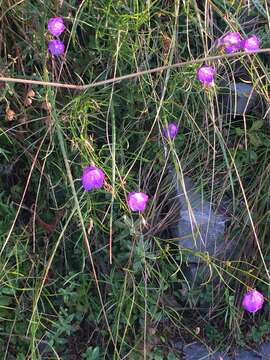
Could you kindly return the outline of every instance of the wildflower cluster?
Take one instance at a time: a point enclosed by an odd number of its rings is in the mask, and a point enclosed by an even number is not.
[[[53,17],[48,20],[48,30],[52,35],[57,37],[62,34],[62,33],[65,29],[66,28],[64,24],[63,18],[59,17]],[[65,46],[63,42],[59,39],[51,39],[48,44],[48,48],[49,52],[53,55],[58,56],[63,54],[65,50]]]
[[[226,53],[230,54],[238,51],[243,50],[248,53],[256,52],[260,47],[260,40],[256,35],[252,35],[244,39],[243,40],[238,32],[230,32],[222,37],[217,41],[217,45],[223,47]],[[250,289],[244,296],[242,302],[242,306],[247,312],[254,313],[258,311],[263,307],[264,301],[264,297],[258,290]],[[197,78],[203,86],[208,87],[214,86],[214,83],[216,71],[213,67],[208,65],[205,65],[200,67],[197,71]]]
[[[83,173],[81,179],[83,187],[86,191],[90,191],[94,189],[101,189],[104,184],[105,178],[105,174],[102,169],[98,168],[95,166],[87,166],[83,169]],[[131,211],[136,212],[144,211],[147,205],[149,197],[145,193],[141,192],[132,192],[128,194],[128,205]]]
[[[242,49],[247,52],[253,52],[259,49],[260,45],[260,39],[255,35],[242,39],[239,33],[235,32],[230,32],[218,40],[217,45],[223,47],[226,53],[233,53]],[[105,174],[103,170],[93,165],[84,167],[81,179],[83,188],[87,191],[90,191],[102,188],[105,181]],[[251,313],[255,313],[263,307],[264,301],[263,295],[257,290],[251,289],[243,296],[242,305],[245,310]],[[149,196],[143,192],[136,191],[128,193],[127,200],[128,206],[132,212],[140,212],[145,211],[149,198]],[[199,68],[197,72],[197,79],[201,82],[203,86],[214,86],[215,70],[212,66],[204,65]],[[57,37],[63,33],[66,28],[63,19],[60,17],[54,17],[49,19],[48,24],[48,30],[53,36]],[[64,53],[65,49],[64,43],[59,39],[53,39],[49,41],[48,48],[49,52],[53,55],[58,56]],[[174,140],[179,131],[179,126],[173,122],[167,124],[162,130],[162,134],[166,140]]]
[[[246,52],[253,52],[259,49],[260,47],[260,41],[258,37],[256,35],[252,35],[244,39],[241,38],[241,35],[237,32],[230,32],[217,41],[220,46],[223,46],[226,53],[233,53],[238,51],[243,50]]]
[[[104,184],[105,178],[105,174],[102,169],[98,168],[95,166],[87,166],[83,169],[83,173],[81,179],[83,187],[86,191],[90,191],[96,189],[100,189]],[[136,212],[140,212],[145,210],[149,199],[148,195],[142,192],[132,192],[128,194],[128,205],[131,211]],[[170,139],[173,140],[176,136],[178,134],[179,128],[177,124],[172,122],[162,129],[163,136],[168,140]]]
[[[237,32],[230,32],[222,37],[217,41],[217,45],[223,47],[226,53],[230,54],[238,51],[243,50],[248,53],[256,52],[260,47],[260,39],[256,35],[252,35],[244,39],[242,39],[241,35]],[[197,78],[203,86],[210,87],[214,85],[215,74],[215,70],[212,66],[204,65],[198,69],[197,74]]]

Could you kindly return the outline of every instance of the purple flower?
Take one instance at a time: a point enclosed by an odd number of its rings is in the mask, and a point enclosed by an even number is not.
[[[179,129],[178,125],[177,124],[172,122],[173,123],[169,123],[168,126],[164,127],[162,130],[162,132],[165,138],[167,139],[172,138],[170,139],[174,139],[178,133]]]
[[[104,182],[105,176],[104,172],[99,168],[95,166],[88,166],[83,169],[83,174],[81,178],[82,184],[85,190],[88,191],[95,189],[98,189],[102,187]]]
[[[208,86],[213,86],[214,84],[215,69],[214,68],[210,66],[205,65],[201,67],[200,67],[197,72],[197,77],[198,79],[203,85]]]
[[[64,43],[60,40],[58,40],[54,39],[54,40],[49,41],[48,45],[48,49],[51,54],[57,56],[62,55],[64,53],[65,49],[65,47]]]
[[[231,32],[227,34],[220,39],[220,44],[224,46],[224,48],[227,53],[233,53],[240,50],[242,46],[242,42],[240,34],[237,32]]]
[[[48,20],[48,30],[51,34],[55,36],[59,36],[65,29],[65,27],[63,19],[60,17],[53,17]]]
[[[260,39],[255,35],[253,35],[247,38],[242,41],[242,45],[243,49],[247,52],[252,52],[258,50],[260,47]]]
[[[243,299],[242,301],[242,305],[245,310],[249,312],[254,313],[261,309],[264,303],[264,298],[262,294],[256,290],[251,289],[245,294]]]
[[[131,210],[135,212],[140,211],[144,211],[146,207],[148,200],[149,196],[142,192],[132,192],[128,194],[128,205]]]

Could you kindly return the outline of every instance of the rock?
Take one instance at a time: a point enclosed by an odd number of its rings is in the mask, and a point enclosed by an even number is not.
[[[220,94],[220,100],[221,104],[220,113],[224,114],[228,113],[236,115],[242,115],[249,111],[258,103],[259,97],[251,84],[241,82],[231,83],[230,82],[229,86],[225,86],[223,94],[221,89]]]
[[[191,344],[187,345],[184,349],[184,352],[185,360],[198,360],[202,358],[205,359],[210,359],[208,350],[207,350],[205,346],[198,343],[193,343],[195,344]]]
[[[259,353],[262,357],[262,359],[266,360],[270,360],[270,342],[269,342],[267,343],[266,343],[260,346]]]
[[[192,181],[189,177],[184,177],[184,184],[180,184],[176,182],[177,201],[179,201],[180,205],[178,220],[175,226],[171,228],[172,236],[179,239],[179,243],[182,247],[187,248],[195,252],[206,252],[212,256],[217,256],[221,254],[226,257],[226,244],[224,240],[225,224],[229,219],[228,217],[218,211],[214,211],[213,207],[210,202],[206,200],[202,192],[197,191]],[[200,258],[196,256],[188,255],[188,261],[194,263],[198,263]]]
[[[217,352],[213,351],[209,348],[202,344],[195,342],[194,343],[188,344],[184,346],[183,351],[185,360],[270,360],[270,343],[262,344],[258,351],[255,351],[243,349],[239,349],[236,353],[234,357],[230,357],[224,352],[217,351]]]
[[[242,350],[235,356],[234,360],[261,360],[263,359],[259,354],[258,356],[255,352],[247,350]]]
[[[176,350],[181,351],[183,350],[184,344],[182,341],[178,340],[173,342],[173,346]]]
[[[191,343],[193,344],[189,344],[184,347],[184,352],[185,360],[231,360],[226,354],[209,350],[202,344],[196,343]]]

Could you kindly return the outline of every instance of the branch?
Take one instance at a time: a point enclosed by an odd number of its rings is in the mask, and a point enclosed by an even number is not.
[[[252,54],[247,52],[239,52],[231,54],[225,54],[206,57],[199,59],[192,60],[183,62],[179,62],[174,64],[162,66],[125,75],[104,80],[90,83],[85,85],[73,84],[62,83],[56,82],[50,82],[38,80],[25,79],[21,78],[4,77],[0,76],[0,81],[4,82],[19,83],[36,85],[56,87],[57,88],[62,88],[78,90],[87,90],[87,89],[100,86],[118,82],[142,76],[143,75],[159,72],[171,68],[178,68],[183,67],[188,65],[199,64],[207,62],[236,57],[239,56],[249,56],[254,54],[270,52],[270,47],[265,49],[259,49],[253,52]]]

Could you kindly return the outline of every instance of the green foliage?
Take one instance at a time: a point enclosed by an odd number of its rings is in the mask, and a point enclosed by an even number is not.
[[[199,339],[215,349],[223,343],[232,346],[258,343],[269,337],[268,317],[269,304],[252,318],[241,310],[241,296],[247,287],[258,287],[267,295],[269,283],[263,260],[268,268],[270,258],[269,233],[270,216],[269,161],[270,132],[266,114],[254,108],[243,118],[222,118],[216,112],[219,84],[228,78],[238,80],[245,68],[249,81],[268,107],[268,67],[259,56],[241,57],[237,62],[225,60],[221,58],[216,62],[218,87],[204,89],[196,79],[197,63],[141,76],[82,91],[10,82],[0,86],[1,130],[0,138],[0,358],[13,360],[50,358],[55,359],[81,358],[89,360],[126,358],[133,359],[172,360],[182,358],[173,345],[180,337],[187,342]],[[92,0],[81,1],[71,0],[55,2],[50,1],[2,1],[0,52],[0,73],[4,76],[65,83],[88,83],[201,57],[219,50],[209,46],[215,35],[212,28],[220,34],[237,29],[243,34],[250,31],[244,27],[245,11],[255,18],[258,33],[266,44],[269,36],[266,24],[268,9],[257,1],[248,9],[237,1],[214,1],[206,11],[201,3],[164,0],[130,1]],[[192,253],[203,265],[194,282],[186,270],[189,250],[180,248],[168,230],[175,222],[179,209],[171,209],[166,198],[175,189],[172,180],[166,180],[168,165],[179,177],[183,174],[192,178],[214,207],[225,200],[230,221],[226,230],[226,240],[234,240],[234,258],[221,259],[197,252]],[[60,36],[68,48],[64,58],[51,58],[47,52],[47,44],[50,37],[46,29],[48,17],[63,16],[68,30]],[[83,192],[80,180],[83,167],[90,162],[102,167],[106,174],[106,185],[101,191]],[[144,214],[131,214],[126,204],[126,193],[140,189],[150,194],[149,206]],[[166,143],[166,155],[161,130],[170,121],[180,122],[180,132],[174,142]],[[27,93],[31,88],[34,92],[30,105],[26,105]],[[109,241],[112,240],[112,264],[109,263]],[[6,113],[11,108],[15,118],[8,120]],[[209,24],[208,11],[213,15]]]
[[[89,347],[83,355],[82,354],[83,359],[90,360],[99,360],[100,358],[100,348],[98,347],[92,348],[94,347]]]
[[[68,309],[60,308],[60,313],[59,313],[57,321],[54,322],[52,328],[50,332],[47,332],[48,342],[51,346],[62,346],[68,343],[68,336],[69,336],[75,331],[74,327],[72,323],[75,318],[76,314],[74,313],[73,313],[69,315],[67,311],[68,311]]]
[[[261,343],[259,342],[263,341],[264,337],[269,335],[270,331],[270,327],[268,321],[265,320],[257,326],[253,326],[251,329],[251,333],[249,335],[249,339],[254,342],[257,343]]]

